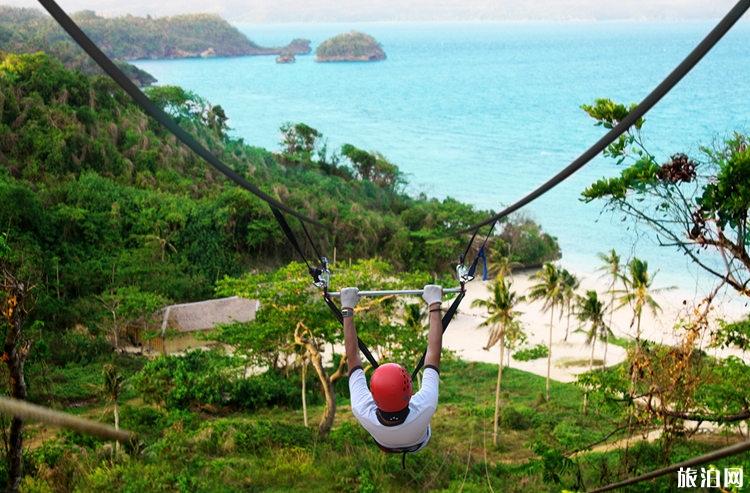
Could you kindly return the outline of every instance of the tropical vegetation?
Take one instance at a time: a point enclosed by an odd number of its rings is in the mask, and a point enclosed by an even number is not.
[[[748,138],[738,134],[709,150],[701,162],[677,153],[659,167],[642,139],[643,120],[606,152],[624,167],[621,176],[597,181],[583,195],[653,227],[662,242],[681,249],[720,284],[675,324],[682,343],[669,347],[645,339],[645,313],[658,311],[654,270],[641,258],[622,259],[614,249],[602,257],[608,290],[580,292],[580,280],[555,263],[561,253],[555,240],[528,218],[517,217],[501,224],[488,241],[496,277],[486,299],[474,303],[487,311],[488,348],[498,347],[498,365],[464,362],[447,351],[441,371],[441,397],[430,446],[400,465],[400,457],[380,452],[347,410],[349,403],[340,327],[309,282],[307,266],[295,260],[267,205],[212,171],[134,105],[108,79],[70,69],[45,53],[0,54],[0,321],[4,341],[0,385],[6,394],[136,432],[138,440],[120,447],[77,433],[3,417],[1,480],[9,491],[53,492],[80,491],[582,491],[737,441],[750,417],[750,372],[742,356],[718,358],[698,348],[697,340],[745,354],[750,347],[750,321],[713,322],[712,303],[723,286],[747,297]],[[180,87],[151,87],[149,97],[234,170],[276,198],[325,224],[305,235],[299,222],[290,221],[310,259],[319,250],[330,253],[335,286],[394,288],[451,283],[455,257],[468,238],[459,232],[489,214],[450,198],[442,200],[405,194],[405,175],[382,153],[349,144],[329,150],[320,131],[300,121],[281,126],[279,150],[261,149],[231,135],[226,110]],[[254,321],[222,325],[207,336],[213,349],[149,357],[140,354],[164,304],[236,295],[261,301]],[[424,314],[421,306],[388,297],[365,301],[357,320],[360,336],[379,359],[415,364],[424,348]],[[578,320],[590,346],[588,368],[574,384],[551,381],[552,327],[565,314]],[[524,297],[540,302],[550,317],[549,343],[514,352],[515,360],[547,357],[547,379],[504,366],[507,354],[526,342],[518,308]],[[604,99],[584,108],[602,127],[613,127],[629,108]],[[594,351],[599,340],[628,346],[628,359],[612,366],[594,364]],[[514,292],[510,266],[541,266],[527,294]],[[609,335],[614,310],[626,312],[635,330],[632,340]],[[632,491],[672,491],[675,483],[668,477],[634,487]],[[694,422],[709,422],[721,428],[721,435],[698,436]],[[750,465],[746,455],[716,461],[713,466]],[[659,433],[655,443],[636,440],[637,433]]]
[[[520,313],[515,310],[517,304],[523,300],[523,296],[518,296],[512,289],[512,283],[501,276],[495,280],[489,287],[491,295],[489,299],[475,299],[471,307],[481,307],[487,311],[487,317],[479,326],[491,328],[488,340],[484,347],[486,351],[497,344],[499,351],[499,356],[497,380],[495,394],[495,408],[493,426],[493,444],[498,445],[498,431],[500,407],[500,395],[506,345],[506,337],[509,332],[513,331],[518,334],[513,337],[518,338],[522,337],[523,332],[519,318]]]

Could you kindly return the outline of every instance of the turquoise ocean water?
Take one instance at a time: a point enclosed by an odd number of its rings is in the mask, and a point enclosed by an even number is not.
[[[272,57],[255,57],[136,62],[164,83],[181,85],[226,108],[234,133],[252,144],[277,150],[281,123],[303,121],[324,132],[332,149],[346,142],[367,149],[380,151],[407,173],[410,191],[439,197],[452,196],[484,208],[497,209],[516,200],[576,157],[603,133],[578,107],[600,96],[627,102],[638,102],[667,74],[712,27],[711,23],[572,22],[566,23],[379,24],[251,25],[239,27],[249,38],[263,45],[283,45],[294,37],[307,37],[316,45],[329,36],[351,29],[367,31],[381,42],[389,58],[385,62],[365,64],[316,64],[312,56],[298,57],[296,65],[277,65]],[[687,78],[648,115],[645,129],[648,145],[661,158],[678,151],[696,155],[699,147],[738,130],[750,132],[750,21],[737,25]],[[709,285],[680,253],[657,246],[646,230],[634,231],[616,215],[602,212],[601,204],[582,204],[579,192],[593,180],[619,171],[613,162],[600,158],[524,211],[560,240],[565,264],[588,273],[596,266],[596,253],[615,247],[626,257],[636,254],[660,270],[659,283],[677,284],[686,289]]]

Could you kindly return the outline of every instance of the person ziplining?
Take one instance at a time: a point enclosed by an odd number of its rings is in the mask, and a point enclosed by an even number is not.
[[[442,346],[443,325],[441,315],[443,288],[437,285],[426,285],[422,295],[429,308],[429,329],[427,350],[425,355],[421,388],[413,395],[412,377],[404,367],[396,363],[380,364],[373,373],[368,387],[359,352],[358,341],[354,318],[354,310],[360,298],[358,288],[342,288],[340,295],[342,308],[345,345],[349,375],[349,384],[352,412],[362,427],[371,435],[375,442],[383,451],[391,453],[407,453],[419,451],[426,446],[431,436],[430,421],[437,408],[439,388],[439,369]]]
[[[330,276],[326,259],[316,251],[322,265],[316,269],[309,263],[281,211],[298,218],[308,240],[316,248],[304,224],[327,228],[320,221],[304,215],[271,196],[225,163],[205,147],[145,95],[110,58],[105,55],[54,0],[39,0],[40,4],[74,40],[142,109],[215,169],[268,204],[290,243],[305,261],[316,286],[322,290],[324,299],[336,318],[343,323],[350,376],[350,385],[353,413],[382,449],[388,452],[407,452],[421,450],[431,437],[430,420],[438,405],[439,367],[443,332],[450,322],[465,294],[465,283],[472,279],[479,259],[484,256],[484,249],[496,225],[503,219],[550,191],[586,165],[634,125],[684,78],[750,8],[750,0],[740,0],[714,28],[663,81],[621,120],[611,127],[609,131],[571,163],[528,194],[485,220],[450,234],[462,236],[471,233],[471,238],[458,266],[458,278],[461,288],[445,290],[459,293],[444,316],[440,317],[443,290],[440,286],[428,285],[421,294],[430,307],[430,327],[427,349],[411,376],[402,366],[392,363],[379,365],[363,342],[358,339],[353,319],[354,309],[361,295],[357,288],[347,288],[340,293],[343,310],[339,309],[330,298],[338,294],[328,291]],[[750,450],[749,442],[734,446],[620,483],[607,486],[595,491],[606,491],[662,475],[682,466],[694,465]],[[470,251],[480,229],[489,224],[490,230],[470,268],[464,268],[464,260]],[[360,350],[375,369],[368,389],[360,358]],[[425,363],[421,390],[412,396],[412,380]],[[13,406],[6,412],[18,416],[30,414]]]

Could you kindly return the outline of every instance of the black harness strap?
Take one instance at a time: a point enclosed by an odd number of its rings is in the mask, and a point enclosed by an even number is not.
[[[413,453],[417,451],[423,446],[423,442],[409,447],[396,448],[396,449],[389,448],[382,445],[373,438],[373,440],[376,444],[383,452],[391,454],[402,454],[401,461],[402,467],[405,471],[405,466],[406,454]]]
[[[323,262],[324,257],[323,256],[318,249],[316,244],[313,240],[304,222],[300,220],[301,225],[304,233],[309,243],[312,247],[319,261]]]
[[[278,209],[272,207],[273,214],[289,241],[307,266],[309,272],[315,282],[319,282],[320,269],[313,268],[307,259],[297,239],[283,215]],[[333,302],[325,290],[323,296],[325,302],[337,320],[343,325],[343,315],[337,305]],[[357,339],[358,347],[373,368],[377,368],[379,365],[369,349],[359,337]],[[307,238],[317,253],[317,249],[303,222],[302,225]]]
[[[315,282],[318,282],[319,269],[313,268],[307,259],[297,239],[288,223],[282,213],[277,208],[271,207],[272,211],[279,225],[296,251],[305,263],[311,276]],[[343,315],[338,307],[331,299],[324,290],[323,296],[325,302],[337,320],[343,325]],[[359,337],[357,339],[358,347],[373,368],[377,368],[379,365],[369,349]],[[307,230],[303,223],[303,228],[308,239],[315,249],[317,250]]]
[[[307,266],[309,272],[315,279],[317,281],[314,274],[314,269],[308,261],[295,235],[282,213],[275,207],[271,206],[271,209],[280,227],[287,237],[288,240]]]

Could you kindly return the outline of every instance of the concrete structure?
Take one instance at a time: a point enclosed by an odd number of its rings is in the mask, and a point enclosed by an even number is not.
[[[260,304],[258,300],[251,300],[235,296],[233,297],[167,306],[164,310],[160,336],[149,341],[146,345],[149,350],[166,354],[184,351],[188,349],[210,345],[210,341],[196,337],[197,333],[209,331],[221,325],[237,322],[248,322],[254,320]]]

